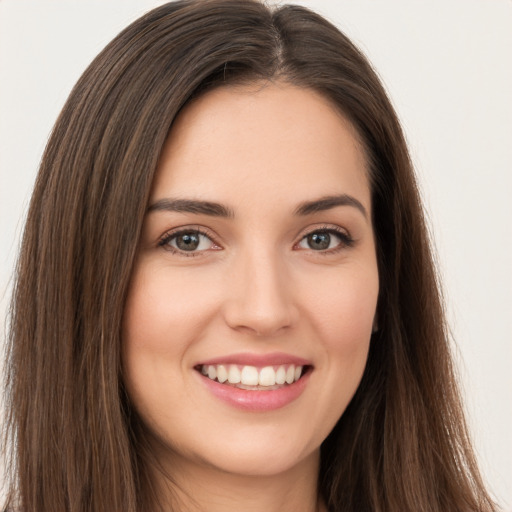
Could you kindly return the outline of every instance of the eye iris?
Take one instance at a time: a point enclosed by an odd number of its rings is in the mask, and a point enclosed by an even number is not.
[[[309,245],[311,249],[318,250],[324,250],[329,248],[331,237],[329,233],[321,233],[318,232],[308,235],[307,240]]]
[[[180,250],[187,251],[192,251],[196,249],[199,245],[200,241],[198,233],[185,233],[187,234],[182,234],[176,237],[176,245]]]

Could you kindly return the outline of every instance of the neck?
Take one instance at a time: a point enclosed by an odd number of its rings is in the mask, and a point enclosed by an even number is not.
[[[294,512],[298,510],[305,512],[327,512],[319,499],[317,485],[319,465],[319,453],[315,452],[295,466],[278,474],[243,475],[230,473],[205,464],[184,461],[174,457],[162,466],[163,471],[155,471],[154,476],[157,480],[162,504],[167,504],[168,508],[163,510],[186,512],[224,512],[234,510],[242,510],[246,512]]]

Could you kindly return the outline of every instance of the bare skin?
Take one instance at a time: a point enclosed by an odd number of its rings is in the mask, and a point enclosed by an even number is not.
[[[127,301],[123,326],[123,363],[128,393],[152,439],[155,457],[174,484],[170,486],[158,471],[164,501],[174,499],[180,510],[218,512],[241,510],[248,512],[325,511],[317,490],[320,445],[340,418],[358,387],[365,366],[374,319],[379,286],[371,212],[371,197],[364,155],[352,126],[321,96],[313,91],[279,83],[215,89],[185,108],[173,126],[158,166]],[[269,361],[271,382],[242,389],[220,377],[233,365],[242,370],[252,365],[261,380],[263,365],[253,361]],[[294,382],[277,384],[279,371],[288,369],[302,361]],[[249,395],[249,406],[239,407],[237,399]]]

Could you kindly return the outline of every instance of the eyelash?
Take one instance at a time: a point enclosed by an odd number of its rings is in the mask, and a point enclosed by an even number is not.
[[[204,236],[215,246],[219,247],[214,241],[212,235],[206,231],[200,228],[192,227],[194,228],[190,228],[180,229],[176,231],[170,231],[165,233],[159,241],[157,245],[165,250],[177,255],[188,257],[196,257],[201,255],[204,251],[189,251],[180,250],[170,245],[171,241],[181,235],[191,234]]]
[[[341,251],[354,246],[355,241],[349,233],[343,229],[335,226],[321,226],[323,227],[316,228],[304,234],[294,247],[301,243],[306,238],[316,233],[325,233],[331,235],[335,235],[341,242],[334,248],[317,251],[310,249],[314,254],[318,254],[320,256],[327,256]]]
[[[203,229],[194,227],[194,228],[179,229],[178,231],[172,231],[166,232],[158,242],[158,246],[174,254],[186,257],[196,257],[201,255],[207,250],[197,251],[184,251],[171,246],[169,242],[181,235],[191,234],[204,236],[215,246],[220,248],[213,239],[212,235]],[[316,234],[333,234],[341,241],[338,245],[330,249],[316,251],[312,249],[309,249],[316,254],[323,255],[327,255],[334,254],[346,248],[350,248],[354,245],[355,241],[346,231],[340,228],[331,226],[324,226],[306,232],[294,246],[296,247],[309,236]]]

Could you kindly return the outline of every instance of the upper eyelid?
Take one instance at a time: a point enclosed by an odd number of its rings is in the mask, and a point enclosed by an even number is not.
[[[224,248],[206,231],[211,231],[198,226],[192,227],[183,226],[179,228],[172,228],[167,231],[158,239],[156,247],[164,251],[181,258],[206,257],[210,250],[217,251]],[[202,236],[205,236],[210,242],[212,246],[205,249],[188,251],[180,249],[179,247],[175,247],[170,243],[172,239],[182,234],[186,234],[187,233],[197,233]]]
[[[223,243],[219,242],[220,237],[211,229],[202,225],[184,225],[171,228],[158,237],[157,245],[162,245],[170,239],[180,234],[190,232],[196,232],[209,238],[212,243],[220,247],[223,247]],[[319,224],[307,226],[306,228],[301,229],[295,237],[293,244],[294,247],[307,236],[315,232],[332,232],[341,236],[345,236],[354,241],[353,237],[348,229],[337,224],[319,223]]]
[[[317,225],[309,226],[300,230],[296,238],[299,241],[310,234],[316,232],[326,231],[327,232],[334,232],[352,238],[351,232],[347,228],[334,224],[330,224],[322,223]]]
[[[171,228],[163,233],[159,238],[159,242],[160,241],[176,236],[180,234],[191,232],[195,232],[205,236],[209,238],[215,242],[216,236],[210,229],[203,226],[195,225],[186,225],[173,228]]]
[[[343,228],[338,225],[325,225],[310,228],[302,233],[292,247],[296,248],[310,235],[314,233],[321,232],[333,234],[339,238],[340,244],[336,247],[329,249],[317,251],[313,251],[317,254],[321,254],[326,255],[335,253],[344,248],[351,248],[357,241],[346,228]],[[308,250],[304,248],[303,250]]]

